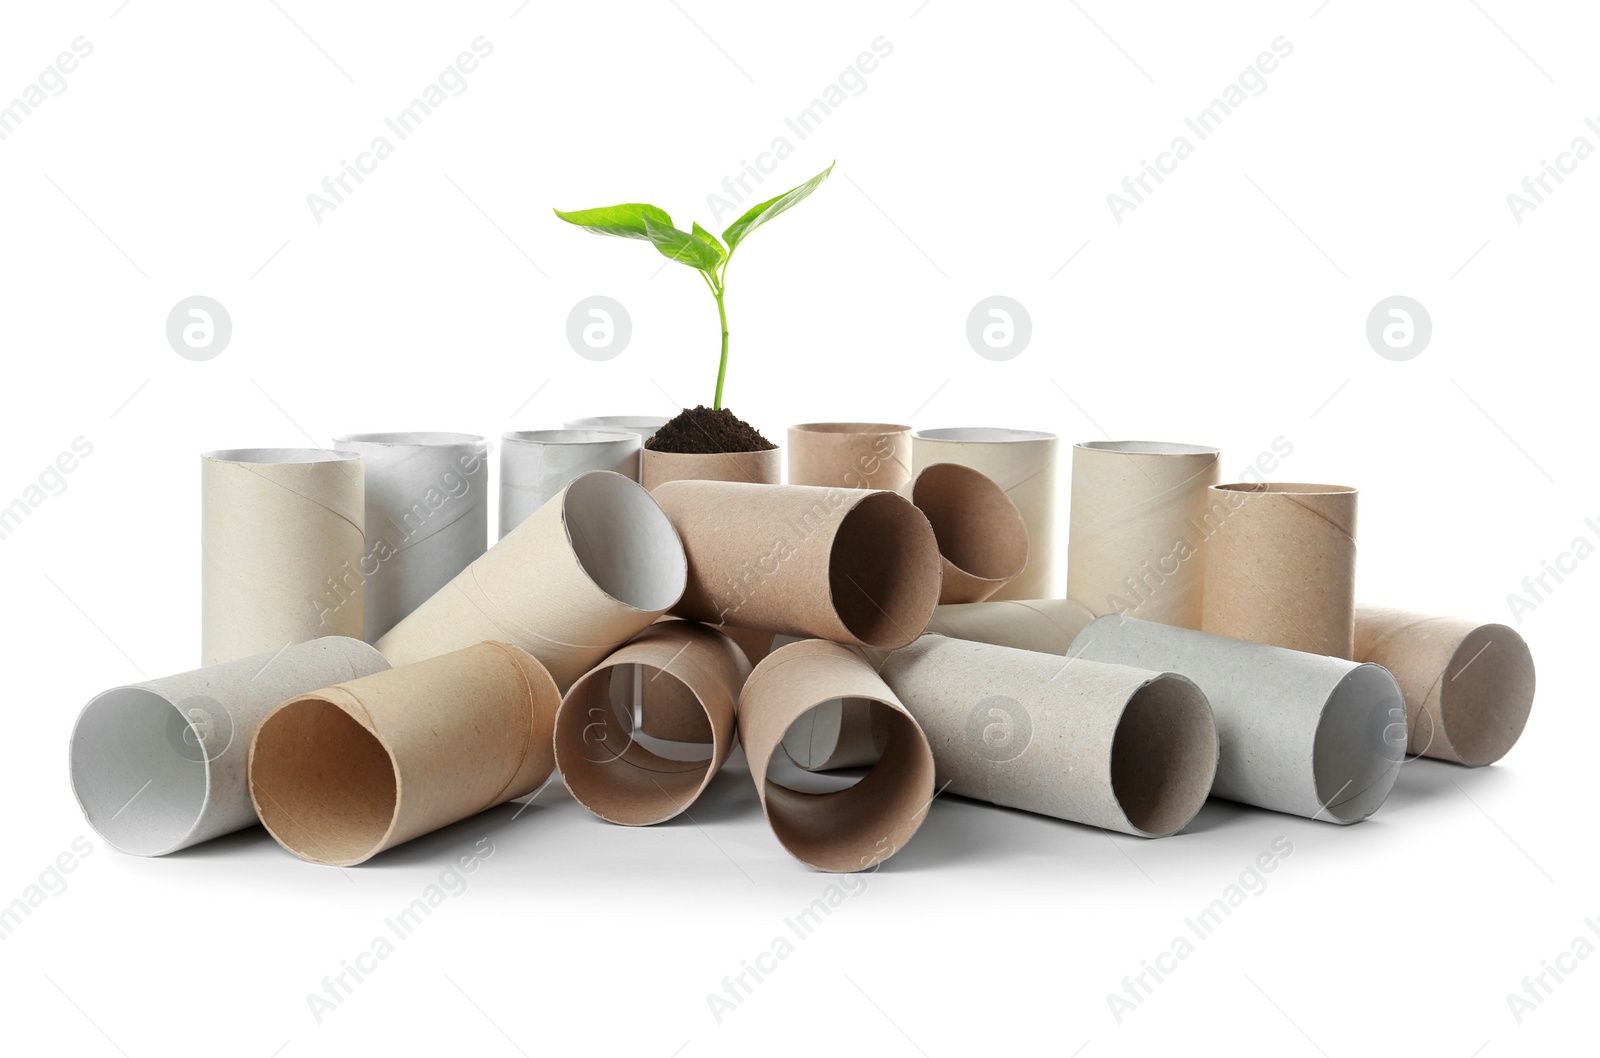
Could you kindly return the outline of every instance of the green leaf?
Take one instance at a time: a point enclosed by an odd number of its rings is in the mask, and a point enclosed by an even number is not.
[[[560,219],[598,234],[644,240],[649,240],[647,221],[671,227],[671,216],[665,211],[652,205],[640,203],[626,203],[613,206],[567,212],[553,210]]]
[[[828,168],[800,185],[781,195],[753,207],[729,226],[723,233],[730,254],[751,231],[787,210],[808,196],[830,175],[834,165],[830,164]]]
[[[647,214],[643,221],[648,238],[663,256],[703,271],[711,272],[721,265],[720,251],[695,236],[675,228],[669,223],[662,223]]]
[[[701,226],[697,221],[692,224],[692,234],[713,247],[722,261],[728,257],[728,251],[718,239],[710,232]]]

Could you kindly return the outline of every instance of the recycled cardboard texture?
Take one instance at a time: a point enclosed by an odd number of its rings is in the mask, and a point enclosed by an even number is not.
[[[274,708],[257,731],[250,750],[250,793],[264,826],[285,849],[310,862],[339,866],[359,864],[382,851],[538,789],[553,772],[552,723],[561,696],[547,671],[529,654],[507,643],[487,642],[466,649],[298,696]]]
[[[639,485],[616,473],[592,472],[579,477],[382,638],[377,646],[394,665],[405,665],[492,639],[507,640],[537,656],[563,690],[614,648],[660,617],[683,593],[687,572],[682,544],[667,517]]]
[[[499,534],[501,538],[528,518],[579,475],[591,471],[611,471],[638,481],[641,438],[637,432],[624,430],[566,429],[506,432],[502,439],[499,504]]]
[[[704,709],[686,686],[677,680],[647,678],[635,670],[634,700],[638,705],[638,729],[656,739],[687,743],[702,743],[709,740]],[[716,625],[716,630],[736,644],[751,665],[757,663],[769,653],[773,645],[773,633],[727,625]],[[683,620],[669,615],[656,623]]]
[[[1002,428],[946,428],[916,431],[913,435],[913,475],[936,463],[957,463],[973,468],[996,482],[1015,504],[1027,527],[1030,550],[1026,568],[991,597],[999,600],[1059,597],[1062,587],[1056,565],[1056,511],[1057,437],[1052,433]]]
[[[903,425],[876,423],[811,423],[791,426],[788,431],[788,484],[901,491],[911,482],[911,427]]]
[[[1384,668],[1110,615],[1095,620],[1075,639],[1070,657],[1176,671],[1194,680],[1210,699],[1221,743],[1221,755],[1213,795],[1290,814],[1340,823],[1358,822],[1378,810],[1396,781],[1405,744],[1405,712],[1399,687]]]
[[[920,827],[934,794],[934,761],[927,741],[915,720],[867,662],[846,646],[808,639],[779,648],[758,665],[745,684],[738,711],[739,736],[770,827],[786,850],[809,867],[829,872],[851,872],[873,867],[905,845]],[[882,756],[859,782],[845,789],[821,794],[798,792],[769,781],[766,774],[789,729],[815,706],[833,699],[864,699],[883,706],[887,732]]]
[[[1210,792],[1218,761],[1218,734],[1204,693],[1185,676],[1124,665],[1079,661],[1005,647],[930,635],[891,655],[880,673],[929,736],[941,787],[968,797],[1138,836],[1161,837],[1180,831],[1197,814]]]
[[[675,613],[713,625],[731,623],[744,627],[886,649],[902,646],[924,630],[939,596],[939,560],[936,539],[926,519],[904,498],[889,492],[784,485],[760,486],[728,482],[678,481],[663,484],[654,495],[682,537],[689,561],[688,585]]]
[[[362,580],[364,499],[362,460],[355,453],[305,449],[247,449],[203,453],[201,471],[201,665],[212,665],[329,634],[361,638],[365,631]]]
[[[1072,599],[994,601],[968,604],[944,605],[937,608],[927,630],[943,636],[1057,655],[1066,655],[1072,641],[1095,617],[1086,607]]]
[[[1289,483],[1232,483],[1209,489],[1220,523],[1206,545],[1202,630],[1208,633],[1344,659],[1352,658],[1357,491],[1344,486]]]
[[[641,483],[650,493],[666,482],[679,480],[724,481],[758,484],[779,484],[781,480],[781,448],[753,452],[715,453],[682,453],[662,452],[644,448],[641,455]]]
[[[704,625],[685,621],[667,621],[651,626],[583,676],[567,693],[556,715],[554,743],[556,764],[572,796],[601,819],[624,825],[651,825],[677,816],[697,799],[726,760],[734,743],[736,703],[751,667],[741,650],[725,635]],[[701,712],[697,741],[710,744],[710,758],[686,761],[659,756],[631,736],[634,665],[648,687],[670,682]]]
[[[1405,697],[1408,729],[1408,752],[1477,767],[1501,759],[1519,739],[1530,713],[1535,690],[1535,671],[1531,652],[1522,637],[1508,626],[1366,605],[1355,606],[1355,660],[1381,665],[1394,675]]]
[[[324,686],[385,671],[389,663],[372,647],[357,639],[329,636],[263,654],[102,692],[86,705],[75,723],[68,752],[74,794],[87,821],[108,845],[130,855],[161,856],[258,823],[248,790],[247,765],[250,742],[263,717],[285,699]]]
[[[880,759],[888,734],[887,718],[883,711],[865,699],[849,698],[820,703],[792,725],[782,740],[783,748],[797,766],[809,771],[824,771],[870,765]]]
[[[1029,545],[1028,529],[1014,503],[994,481],[974,469],[957,463],[940,463],[923,467],[907,491],[909,499],[927,518],[935,534],[941,557],[942,578],[940,604],[978,603],[992,596],[1023,570],[1028,561]]]
[[[1209,487],[1219,482],[1219,451],[1211,447],[1145,441],[1077,443],[1073,450],[1066,594],[1097,614],[1116,613],[1196,629],[1201,627],[1207,528],[1218,520],[1212,513]]]
[[[334,439],[336,447],[361,454],[364,468],[365,548],[362,573],[365,577],[365,639],[374,642],[487,550],[489,452],[482,436],[461,433],[400,432],[343,435]]]

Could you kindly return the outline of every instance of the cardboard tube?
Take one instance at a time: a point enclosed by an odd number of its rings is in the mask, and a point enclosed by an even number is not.
[[[1026,567],[1029,551],[1028,529],[1014,503],[994,481],[972,468],[956,463],[935,463],[921,469],[908,491],[909,498],[928,520],[934,532],[941,556],[942,578],[940,604],[979,603],[994,595]]]
[[[591,471],[611,471],[637,481],[641,441],[637,432],[621,430],[565,429],[505,432],[502,439],[499,503],[499,537],[503,537],[567,486],[578,475]]]
[[[641,483],[651,493],[663,483],[677,480],[720,481],[761,484],[779,484],[781,480],[781,448],[752,452],[718,453],[677,453],[656,451],[647,447],[641,453]]]
[[[1085,606],[1071,599],[1048,599],[1044,600],[1013,600],[939,606],[926,630],[944,636],[1057,655],[1066,655],[1072,641],[1095,617]]]
[[[207,452],[201,455],[201,665],[211,665],[331,634],[361,639],[365,629],[361,566],[364,550],[362,457],[352,452],[305,449],[245,449]]]
[[[958,463],[979,471],[997,483],[1013,501],[1028,529],[1029,555],[1025,569],[991,597],[1002,600],[1058,597],[1062,589],[1056,570],[1056,486],[1057,436],[1046,432],[1000,428],[946,428],[916,431],[913,435],[913,474],[934,463]]]
[[[283,848],[310,862],[343,867],[358,864],[387,849],[538,789],[553,771],[552,730],[560,695],[550,675],[534,657],[508,643],[487,642],[456,652],[304,694],[278,705],[263,721],[252,740],[249,758],[250,794],[263,823]]]
[[[1509,626],[1358,604],[1355,610],[1355,661],[1382,665],[1395,676],[1407,704],[1408,752],[1471,766],[1487,765],[1500,759],[1517,743],[1530,713],[1535,690],[1535,671],[1531,652],[1522,637]]]
[[[728,482],[680,481],[663,484],[654,495],[682,537],[689,560],[689,582],[676,612],[691,619],[886,649],[902,646],[922,633],[940,593],[937,542],[926,519],[904,498],[889,492],[784,485],[760,486]]]
[[[1397,777],[1405,744],[1405,713],[1399,687],[1389,672],[1378,666],[1258,644],[1108,614],[1094,621],[1075,639],[1070,657],[1176,671],[1195,680],[1211,701],[1221,742],[1221,756],[1213,792],[1216,796],[1277,811],[1340,823],[1353,823],[1372,815],[1386,799]]]
[[[902,491],[911,481],[911,427],[903,425],[878,423],[841,422],[797,424],[788,429],[788,484]]]
[[[249,743],[265,715],[285,699],[326,685],[384,671],[390,666],[375,649],[354,638],[328,636],[268,653],[106,691],[93,698],[80,713],[70,738],[69,763],[74,795],[90,826],[112,847],[133,855],[162,856],[258,823],[246,783]]]
[[[1182,830],[1205,803],[1218,764],[1218,736],[1205,694],[1185,676],[1145,668],[1087,662],[1064,663],[1060,657],[931,635],[890,656],[880,673],[928,734],[938,771],[937,782],[964,796],[1133,835],[1159,838]]]
[[[664,512],[638,484],[619,474],[596,471],[581,475],[387,634],[376,645],[393,664],[405,665],[492,639],[507,640],[536,656],[563,690],[617,646],[642,630],[679,600],[688,574],[682,544]]]
[[[690,743],[706,741],[706,722],[703,709],[693,696],[679,681],[647,678],[636,673],[635,700],[638,705],[638,728],[645,734],[661,740]],[[718,625],[716,630],[736,644],[752,666],[764,658],[773,646],[774,633],[728,625]],[[660,621],[677,621],[682,619],[669,616]]]
[[[874,710],[870,701],[856,698],[830,700],[819,704],[791,726],[782,741],[783,748],[796,765],[808,771],[825,771],[870,765],[880,759],[889,732],[882,710]]]
[[[365,639],[374,642],[487,550],[488,450],[484,438],[474,434],[439,432],[345,434],[334,438],[335,446],[361,454],[364,468],[365,550],[361,571],[365,578]]]
[[[742,651],[727,637],[708,626],[685,621],[667,621],[651,626],[579,679],[564,697],[555,720],[554,748],[556,764],[572,796],[594,814],[610,822],[633,826],[651,825],[677,816],[697,799],[726,760],[734,742],[736,702],[751,668]],[[678,760],[656,753],[632,737],[632,704],[636,672],[649,687],[667,681],[699,710],[700,732],[693,740],[711,745],[708,759]]]
[[[1098,614],[1115,613],[1196,629],[1201,628],[1205,554],[1211,498],[1208,489],[1219,481],[1219,450],[1210,447],[1147,441],[1108,441],[1079,443],[1073,449],[1067,576],[1067,594]]]
[[[770,826],[785,849],[806,865],[829,872],[851,872],[873,867],[905,845],[920,827],[933,796],[934,762],[927,740],[916,721],[866,661],[845,646],[808,639],[779,648],[757,666],[745,684],[738,711],[739,735]],[[820,702],[852,698],[875,702],[883,709],[886,732],[882,756],[862,780],[847,788],[827,793],[804,793],[782,786],[768,778],[774,757],[790,728]]]
[[[1234,483],[1212,486],[1210,491],[1219,522],[1206,547],[1202,629],[1208,633],[1343,659],[1352,658],[1357,490],[1345,486],[1289,483]]]
[[[569,430],[627,430],[636,433],[642,441],[646,440],[669,421],[668,417],[660,416],[641,416],[616,415],[587,417],[566,421],[563,426]]]

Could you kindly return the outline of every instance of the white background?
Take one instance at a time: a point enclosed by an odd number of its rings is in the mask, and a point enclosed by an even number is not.
[[[1540,662],[1540,693],[1522,744],[1488,770],[1409,763],[1385,809],[1350,829],[1213,802],[1184,835],[1150,842],[942,797],[919,834],[719,1025],[705,1001],[831,883],[780,850],[738,758],[690,819],[639,831],[599,823],[554,787],[513,822],[511,805],[343,872],[296,861],[258,829],[159,861],[123,857],[94,840],[70,798],[64,743],[80,704],[104,687],[193,667],[198,655],[198,451],[319,443],[344,430],[539,428],[587,413],[669,413],[712,396],[716,314],[699,280],[639,243],[600,240],[559,223],[549,210],[645,200],[721,231],[706,196],[783,134],[795,148],[760,189],[774,195],[839,158],[836,174],[811,199],[751,237],[730,271],[731,407],[777,439],[789,422],[837,419],[1046,428],[1073,440],[1135,437],[1218,444],[1231,477],[1282,436],[1294,451],[1273,476],[1361,487],[1361,594],[1371,601],[1512,622],[1506,599],[1600,517],[1590,446],[1598,160],[1587,160],[1519,224],[1506,199],[1600,115],[1595,13],[1578,4],[1326,2],[1139,6],[941,1],[783,6],[664,0],[628,4],[338,5],[100,0],[96,5],[9,5],[0,35],[0,101],[12,98],[81,35],[94,51],[0,146],[5,417],[0,504],[11,502],[78,436],[95,450],[0,548],[7,648],[0,903],[16,898],[80,834],[94,850],[0,947],[1,1037],[86,1054],[518,1053],[743,1054],[873,1048],[885,1054],[1259,1052],[1289,1055],[1570,1053],[1592,1047],[1600,958],[1589,959],[1518,1025],[1505,999],[1600,916],[1593,834],[1593,646],[1600,561],[1579,566],[1519,623]],[[306,1002],[455,856],[487,836],[496,850],[470,882],[319,1025]],[[494,54],[342,204],[316,222],[305,200],[480,35]],[[1105,199],[1281,35],[1294,52],[1139,208],[1115,221]],[[1106,1001],[1280,835],[1295,852],[1121,1025]],[[607,364],[579,358],[563,336],[572,304],[602,292],[632,311],[633,342]],[[989,362],[965,341],[968,310],[997,292],[1029,307],[1034,337],[1016,360]],[[166,344],[168,310],[194,293],[226,304],[235,333],[216,360],[190,363]],[[1400,293],[1427,306],[1435,334],[1416,360],[1382,359],[1363,333],[1373,304]],[[880,36],[893,51],[805,141],[784,126]]]

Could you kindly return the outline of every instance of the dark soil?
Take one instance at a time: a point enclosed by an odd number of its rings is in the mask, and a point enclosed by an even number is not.
[[[662,427],[645,443],[645,447],[656,451],[686,454],[710,454],[730,452],[749,452],[770,450],[777,447],[750,425],[737,417],[727,408],[713,409],[703,406],[685,409]]]

